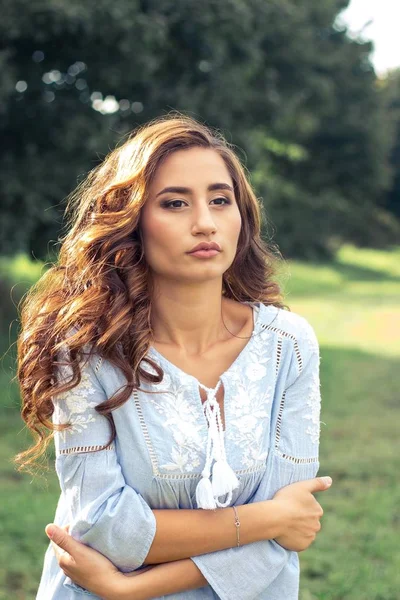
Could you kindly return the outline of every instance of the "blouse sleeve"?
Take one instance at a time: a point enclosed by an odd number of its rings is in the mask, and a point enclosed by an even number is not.
[[[56,471],[69,515],[70,534],[76,539],[100,552],[112,561],[119,570],[126,572],[136,570],[142,566],[155,536],[156,524],[154,513],[137,490],[126,484],[118,459],[114,441],[108,449],[98,450],[101,446],[106,445],[111,436],[111,428],[107,419],[96,411],[95,407],[106,400],[107,396],[96,374],[96,365],[100,362],[92,357],[81,368],[81,380],[79,384],[67,392],[61,392],[53,397],[54,410],[53,423],[72,423],[71,428],[55,433]],[[69,380],[72,373],[72,367],[61,365],[57,367],[57,380]],[[84,590],[67,578],[63,586]]]
[[[302,334],[294,345],[294,351],[285,389],[273,413],[271,425],[271,442],[264,475],[249,502],[256,502],[271,499],[279,489],[292,483],[315,477],[319,468],[320,384],[319,371],[320,358],[318,341],[311,325],[304,318]],[[297,553],[286,549],[273,540],[265,540],[245,545],[197,556],[191,558],[222,600],[237,598],[248,600],[259,598],[262,593],[267,591],[274,597],[284,597],[288,600],[297,600],[299,584],[299,562]]]

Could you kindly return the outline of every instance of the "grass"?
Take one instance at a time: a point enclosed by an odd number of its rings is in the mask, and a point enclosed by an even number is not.
[[[301,571],[301,600],[398,600],[400,585],[399,507],[400,503],[400,488],[398,484],[398,426],[400,414],[399,392],[400,382],[399,362],[400,346],[400,247],[389,253],[344,246],[338,254],[334,263],[323,265],[293,263],[290,268],[291,278],[284,284],[287,302],[292,310],[305,316],[315,328],[321,347],[322,424],[321,429],[321,475],[328,474],[334,479],[331,489],[317,496],[324,509],[321,532],[312,546],[300,555]]]
[[[284,283],[287,303],[293,311],[304,315],[315,328],[321,348],[322,421],[321,432],[321,475],[328,474],[333,478],[332,488],[316,496],[324,509],[321,531],[308,551],[300,553],[301,571],[300,600],[398,600],[400,587],[400,565],[399,524],[400,487],[398,483],[398,440],[400,372],[399,366],[400,344],[400,246],[389,252],[359,249],[346,245],[338,254],[335,262],[327,264],[305,264],[297,261],[291,262]],[[0,407],[0,476],[1,480],[0,525],[0,600],[29,600],[35,597],[47,541],[43,527],[52,519],[59,493],[51,459],[47,481],[18,474],[11,463],[11,456],[31,443],[18,413],[18,391],[15,383],[10,383],[13,349],[5,357],[0,373],[0,384],[4,390]],[[34,281],[26,262],[19,258],[24,280]],[[8,276],[14,281],[20,281],[13,275],[13,267],[7,262]],[[4,265],[0,260],[0,274]]]

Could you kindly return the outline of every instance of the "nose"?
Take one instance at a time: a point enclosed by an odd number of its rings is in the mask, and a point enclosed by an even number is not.
[[[203,204],[197,207],[193,212],[192,234],[204,233],[205,235],[209,235],[210,233],[214,233],[217,229],[215,222],[213,218],[210,210],[207,204]]]

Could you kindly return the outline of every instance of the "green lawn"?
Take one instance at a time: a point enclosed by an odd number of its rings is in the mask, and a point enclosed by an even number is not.
[[[321,349],[322,417],[321,436],[321,475],[328,474],[333,478],[333,487],[317,496],[324,509],[322,529],[313,545],[301,555],[301,600],[398,600],[400,596],[400,562],[399,525],[400,487],[398,483],[398,440],[400,372],[400,247],[390,252],[359,250],[347,245],[339,252],[335,264],[319,265],[291,262],[283,276],[287,303],[293,311],[304,315],[316,329]],[[43,528],[52,519],[59,494],[51,457],[47,480],[17,474],[11,462],[11,456],[27,445],[29,440],[18,413],[18,394],[16,385],[11,383],[13,347],[1,363],[0,384],[3,390],[0,419],[0,495],[0,600],[29,600],[35,597],[47,541]],[[16,281],[29,280],[29,265],[19,259]],[[2,345],[3,349],[8,347],[8,334]],[[6,267],[0,262],[0,276]],[[7,264],[7,269],[13,273],[13,265]]]
[[[400,249],[391,253],[355,249],[349,246],[340,251],[335,264],[320,266],[296,263],[290,266],[291,279],[285,282],[286,300],[292,310],[305,316],[316,329],[321,349],[321,387],[322,393],[321,464],[319,473],[332,475],[333,483],[331,489],[317,496],[323,508],[322,529],[313,545],[299,556],[302,567],[300,600],[398,600],[400,596],[400,529],[399,525],[400,487],[398,483],[400,403],[399,399],[400,379],[399,359],[400,353]]]

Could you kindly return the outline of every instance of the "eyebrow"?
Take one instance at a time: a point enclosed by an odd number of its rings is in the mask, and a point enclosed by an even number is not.
[[[179,186],[169,186],[157,193],[156,197],[169,192],[176,193],[187,194],[191,194],[193,190],[191,188]],[[219,190],[223,189],[224,190],[228,190],[234,192],[233,188],[229,184],[225,183],[214,183],[209,185],[207,189],[208,191]]]

